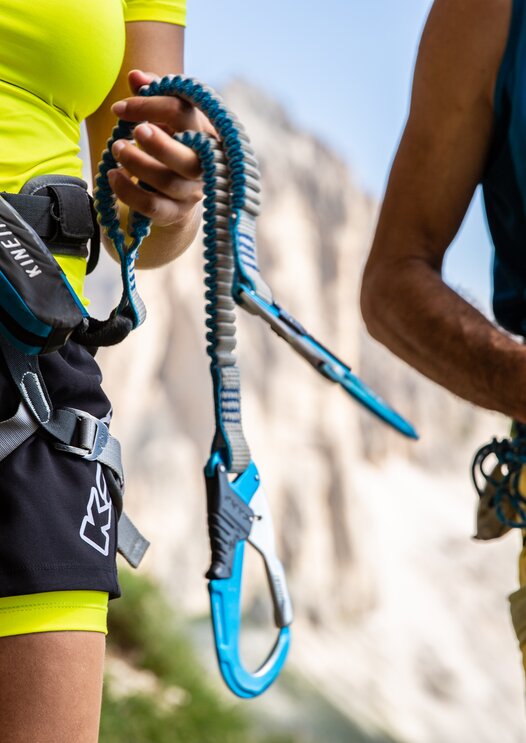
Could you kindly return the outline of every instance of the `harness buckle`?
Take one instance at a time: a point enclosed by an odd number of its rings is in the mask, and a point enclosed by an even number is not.
[[[103,421],[90,414],[85,411],[69,407],[62,408],[76,416],[78,425],[76,433],[77,435],[78,446],[69,445],[57,442],[55,448],[62,451],[73,454],[90,461],[94,461],[98,459],[107,445],[110,436],[108,427]]]
[[[294,617],[283,567],[276,554],[274,531],[268,502],[261,485],[257,469],[253,461],[233,482],[229,482],[227,470],[219,454],[214,452],[205,469],[208,501],[208,520],[212,551],[212,564],[208,572],[212,619],[217,657],[223,678],[233,693],[242,698],[252,698],[264,692],[279,674],[285,662],[290,644],[290,625]],[[279,631],[277,639],[266,660],[254,673],[247,672],[240,660],[239,639],[241,624],[241,585],[245,542],[250,543],[263,557],[274,609],[274,622]]]

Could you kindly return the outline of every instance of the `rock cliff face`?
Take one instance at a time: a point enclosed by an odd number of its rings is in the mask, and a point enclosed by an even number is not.
[[[259,261],[278,301],[415,423],[423,438],[417,445],[401,439],[318,376],[256,318],[239,316],[239,357],[242,375],[244,428],[272,506],[280,554],[284,559],[297,614],[291,667],[319,686],[335,705],[373,730],[383,730],[408,743],[509,743],[523,740],[521,679],[504,596],[515,584],[513,537],[498,545],[471,544],[473,498],[466,471],[474,447],[506,427],[501,418],[477,411],[419,376],[366,337],[358,312],[359,278],[375,221],[377,205],[357,188],[341,159],[313,136],[297,130],[279,105],[243,83],[235,83],[224,93],[228,103],[243,120],[260,159],[263,176],[263,212],[259,222]],[[208,612],[204,578],[208,557],[204,488],[201,475],[213,432],[211,389],[205,352],[201,247],[195,244],[172,268],[139,274],[138,282],[149,311],[148,322],[119,348],[100,354],[107,390],[115,406],[114,430],[124,445],[128,482],[128,509],[153,542],[144,566],[162,581],[175,604],[192,614]],[[268,606],[255,597],[262,587],[263,572],[255,559],[250,561],[245,600],[256,619],[268,614]],[[108,295],[119,291],[105,266],[93,291],[97,306],[109,306]]]

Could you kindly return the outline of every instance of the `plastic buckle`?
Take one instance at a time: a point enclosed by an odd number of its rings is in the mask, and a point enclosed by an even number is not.
[[[74,454],[86,460],[93,461],[97,460],[103,451],[107,444],[110,436],[108,428],[104,422],[92,415],[86,412],[75,408],[66,407],[62,409],[75,414],[79,427],[78,438],[80,442],[80,446],[76,446],[59,443],[55,443],[55,448],[59,450]]]

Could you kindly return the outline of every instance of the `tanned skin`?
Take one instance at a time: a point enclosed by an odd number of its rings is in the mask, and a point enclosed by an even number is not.
[[[193,240],[200,222],[202,193],[201,170],[198,158],[192,151],[171,139],[171,134],[188,130],[213,132],[213,128],[201,113],[179,99],[170,97],[138,98],[132,94],[156,77],[183,72],[184,28],[172,24],[156,22],[135,22],[127,24],[125,57],[118,79],[102,106],[86,121],[94,176],[109,135],[118,117],[125,120],[155,122],[138,126],[135,131],[137,147],[125,139],[115,143],[111,152],[123,169],[109,171],[110,184],[121,202],[122,225],[126,225],[128,207],[150,217],[153,224],[152,232],[141,248],[138,268],[154,268],[170,262],[181,254]],[[137,178],[156,188],[156,193],[139,188]]]
[[[435,0],[423,34],[415,71],[410,115],[393,165],[373,245],[364,274],[361,299],[362,311],[369,332],[389,349],[431,379],[469,401],[526,422],[526,349],[503,333],[444,283],[440,276],[445,252],[455,236],[483,174],[492,137],[494,86],[508,37],[513,0]]]

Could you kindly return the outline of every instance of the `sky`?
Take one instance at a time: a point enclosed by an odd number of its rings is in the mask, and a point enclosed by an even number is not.
[[[274,95],[287,109],[293,121],[325,141],[347,161],[357,183],[380,199],[408,109],[412,72],[421,31],[432,0],[292,0],[253,2],[237,0],[188,0],[188,25],[186,35],[186,71],[217,88],[235,77],[242,77]],[[461,231],[448,252],[444,276],[451,285],[487,312],[489,308],[491,249],[478,194]]]

